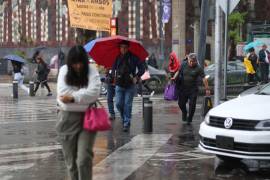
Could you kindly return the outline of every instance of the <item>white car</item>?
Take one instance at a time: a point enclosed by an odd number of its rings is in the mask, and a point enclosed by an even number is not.
[[[220,158],[225,160],[232,159],[253,159],[270,160],[270,86],[267,86],[254,94],[252,94],[231,100],[217,106],[210,110],[201,124],[199,132],[200,139],[199,144],[200,149],[206,152],[215,154]]]

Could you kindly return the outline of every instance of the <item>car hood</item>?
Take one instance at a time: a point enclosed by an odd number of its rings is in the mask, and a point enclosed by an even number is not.
[[[214,108],[209,111],[209,115],[212,116],[225,117],[229,117],[238,119],[257,120],[263,120],[270,119],[270,95],[261,95],[251,94],[253,95],[249,95],[242,97],[236,98],[232,100],[225,102]]]

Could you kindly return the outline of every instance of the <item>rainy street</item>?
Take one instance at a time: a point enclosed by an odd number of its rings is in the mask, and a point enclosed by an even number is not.
[[[212,155],[203,153],[197,148],[198,144],[198,131],[200,123],[202,120],[200,115],[201,101],[200,97],[196,107],[197,108],[194,120],[190,126],[181,122],[180,117],[181,113],[176,102],[170,102],[164,101],[162,95],[156,95],[152,97],[153,105],[153,134],[144,134],[142,128],[143,124],[142,119],[142,99],[135,96],[134,103],[132,125],[129,133],[123,133],[119,117],[113,122],[113,129],[108,132],[99,133],[97,137],[95,146],[94,171],[94,179],[101,180],[105,179],[130,180],[135,180],[144,179],[148,180],[165,179],[231,179],[235,180],[244,179],[251,179],[262,180],[270,179],[270,167],[268,161],[258,161],[246,160],[238,163],[232,162],[224,162]],[[49,98],[43,95],[42,92],[35,97],[30,97],[20,94],[19,100],[13,100],[8,93],[11,87],[7,85],[0,85],[0,106],[1,110],[0,119],[0,180],[22,180],[26,179],[31,180],[66,180],[66,171],[61,150],[61,146],[56,138],[55,125],[57,117],[55,95]],[[101,96],[101,103],[106,104],[105,98]]]

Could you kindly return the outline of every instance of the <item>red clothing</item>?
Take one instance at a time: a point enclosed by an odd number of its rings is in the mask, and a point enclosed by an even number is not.
[[[176,53],[174,52],[172,52],[169,57],[169,63],[168,68],[169,72],[173,73],[177,72],[180,68],[180,62],[178,58],[177,57]]]

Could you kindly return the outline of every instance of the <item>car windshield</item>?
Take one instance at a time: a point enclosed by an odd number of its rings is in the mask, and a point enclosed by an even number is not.
[[[269,85],[267,86],[266,86],[257,93],[257,94],[262,95],[270,95],[270,85]]]

